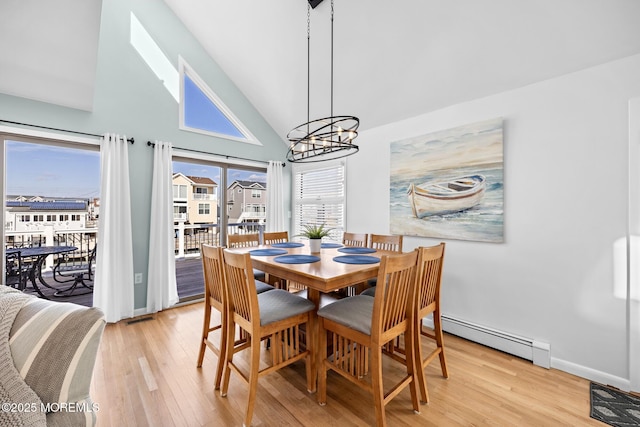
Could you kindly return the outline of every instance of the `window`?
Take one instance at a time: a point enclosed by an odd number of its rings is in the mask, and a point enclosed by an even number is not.
[[[179,198],[182,199],[186,199],[187,197],[187,186],[185,185],[173,185],[173,198],[175,199]]]
[[[69,219],[69,215],[65,214],[65,215],[60,214],[62,215],[59,215],[59,221],[68,221]]]
[[[252,190],[252,198],[260,198],[262,193],[262,191],[260,190]]]
[[[36,222],[43,222],[44,220],[44,215],[33,215],[33,221]]]
[[[55,222],[56,220],[56,215],[47,215],[47,222]]]
[[[30,215],[18,215],[18,220],[22,222],[30,222],[31,219]]]
[[[74,214],[72,215],[71,216],[71,221],[79,221],[81,220],[81,216],[78,214]]]
[[[323,224],[328,228],[333,229],[329,237],[340,242],[344,229],[346,208],[345,191],[345,168],[342,160],[330,163],[306,165],[296,165],[294,172],[294,235],[300,234],[303,230],[303,225],[310,224],[316,225]]]
[[[210,204],[206,204],[203,203],[199,204],[198,205],[198,213],[201,215],[208,215],[210,212]]]
[[[238,190],[238,193],[242,193],[242,189],[240,187]]]
[[[235,117],[231,111],[205,82],[195,72],[181,57],[179,60],[180,76],[180,129],[190,131],[261,145],[243,124]]]

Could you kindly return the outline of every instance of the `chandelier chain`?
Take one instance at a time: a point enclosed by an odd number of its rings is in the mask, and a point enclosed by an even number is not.
[[[334,85],[334,0],[331,0],[331,89],[330,98],[331,96],[330,103],[331,101],[330,116],[333,117],[334,115],[333,107]]]
[[[311,8],[310,3],[307,3],[308,8],[307,9],[307,84],[307,124],[310,120],[310,68],[311,70],[310,61],[310,14]]]
[[[331,7],[330,72],[330,107],[331,116],[310,121],[310,90],[311,74],[310,51],[310,23],[311,3],[308,1],[307,14],[307,122],[296,127],[287,134],[287,138],[290,144],[286,159],[291,162],[299,162],[304,163],[338,159],[359,152],[359,147],[353,141],[358,136],[359,119],[354,116],[335,116],[333,107],[334,99],[334,0],[331,0]]]

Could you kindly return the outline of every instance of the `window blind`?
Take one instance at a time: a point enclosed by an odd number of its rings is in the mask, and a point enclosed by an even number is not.
[[[326,228],[332,229],[330,236],[331,240],[341,241],[344,229],[346,208],[345,191],[345,168],[343,162],[332,162],[328,164],[306,166],[294,169],[294,235],[301,234],[304,225],[317,225],[324,224]]]

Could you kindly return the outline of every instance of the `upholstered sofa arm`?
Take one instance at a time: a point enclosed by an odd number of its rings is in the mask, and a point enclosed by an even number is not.
[[[20,375],[41,400],[46,412],[47,426],[91,426],[95,425],[99,404],[92,402],[89,391],[98,348],[105,325],[104,315],[101,310],[68,303],[62,303],[33,298],[20,309],[15,319],[9,335],[9,343],[14,364]]]

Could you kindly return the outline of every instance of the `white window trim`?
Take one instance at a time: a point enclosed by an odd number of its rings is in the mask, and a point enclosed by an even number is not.
[[[179,129],[182,130],[231,140],[256,145],[263,146],[254,135],[249,130],[231,111],[224,103],[195,71],[180,55],[179,58],[179,75],[180,89],[179,112]],[[185,73],[217,107],[246,138],[240,138],[225,134],[213,132],[186,126],[184,120],[184,77]]]

